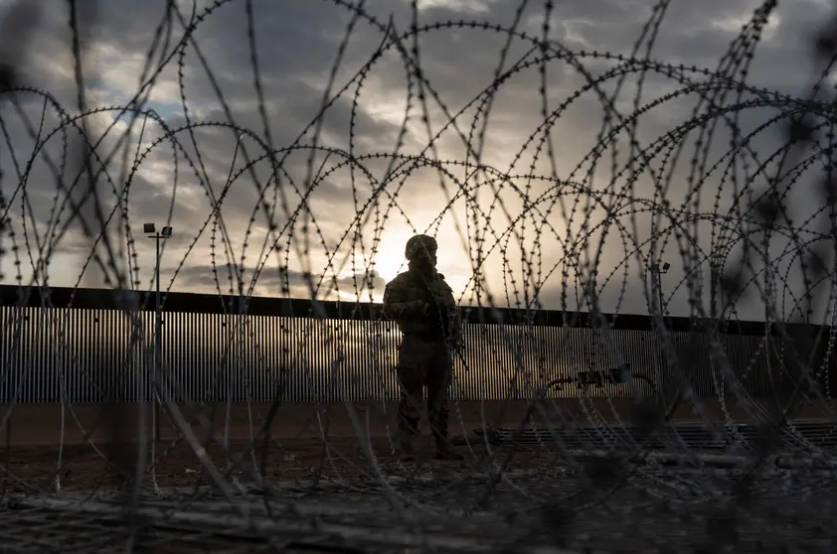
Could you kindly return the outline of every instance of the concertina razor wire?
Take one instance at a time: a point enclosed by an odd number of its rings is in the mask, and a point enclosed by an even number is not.
[[[118,105],[95,105],[109,83],[102,58],[114,43],[114,9],[95,1],[69,0],[59,9],[20,0],[7,3],[0,43],[0,163],[0,269],[4,274],[2,314],[3,489],[0,534],[4,552],[330,551],[679,552],[831,552],[834,498],[832,386],[835,210],[833,65],[837,55],[837,27],[833,21],[811,33],[811,74],[790,93],[747,83],[779,4],[768,0],[756,8],[713,67],[669,63],[660,42],[676,3],[664,0],[643,7],[638,37],[620,51],[577,47],[555,2],[486,3],[484,13],[405,2],[321,0],[276,7],[264,1],[159,2],[148,46],[129,76],[137,83]],[[471,309],[450,395],[466,462],[405,464],[392,455],[391,419],[398,334],[373,306],[405,238],[414,233],[436,234],[442,251],[460,249],[458,302]],[[162,287],[164,352],[155,367],[154,271],[140,264],[150,245],[138,228],[157,209],[175,229],[162,248],[176,264]],[[53,44],[61,41],[68,63],[52,91],[35,85]],[[295,70],[318,59],[325,73],[271,74],[276,57]],[[270,33],[298,39],[294,52],[270,50]],[[322,16],[322,31],[298,29],[283,19]],[[212,57],[212,37],[227,23],[230,42]],[[238,55],[245,82],[217,68]],[[474,65],[485,70],[480,84],[462,83]],[[324,62],[312,54],[320,40],[330,46]],[[477,13],[476,19],[440,19],[450,13]],[[68,257],[83,261],[75,277]]]

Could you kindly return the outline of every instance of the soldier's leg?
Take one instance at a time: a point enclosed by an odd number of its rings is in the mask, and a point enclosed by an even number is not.
[[[404,337],[399,352],[399,360],[397,374],[399,381],[400,397],[398,408],[398,442],[399,454],[404,461],[415,460],[414,440],[418,432],[418,426],[421,418],[422,392],[425,380],[428,358],[427,351],[419,341],[412,337]]]
[[[435,442],[437,459],[459,460],[464,458],[455,451],[448,440],[449,412],[449,392],[452,370],[451,355],[444,343],[438,343],[433,350],[433,355],[427,370],[428,408],[428,416]]]

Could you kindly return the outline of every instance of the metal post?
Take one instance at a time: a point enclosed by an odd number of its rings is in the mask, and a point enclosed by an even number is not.
[[[156,319],[155,353],[154,376],[152,391],[156,392],[158,384],[161,378],[162,356],[162,326],[161,309],[160,286],[160,241],[161,237],[159,233],[155,233],[156,247],[156,305],[155,309]],[[159,402],[155,394],[153,398],[154,427],[155,441],[159,441],[161,437],[159,414]]]
[[[656,289],[659,308],[660,316],[664,318],[664,299],[662,291],[662,287],[661,274],[667,273],[670,267],[670,263],[664,263],[661,269],[659,264],[656,263],[649,266],[649,271],[651,272],[653,280],[653,285]]]
[[[660,312],[660,316],[665,317],[664,299],[662,291],[661,271],[658,269],[655,274],[657,291],[658,295],[658,299]]]
[[[155,240],[155,320],[154,357],[152,383],[150,392],[152,405],[151,413],[153,432],[153,437],[151,441],[151,452],[152,460],[155,460],[155,449],[157,442],[161,440],[160,407],[163,389],[160,385],[162,384],[162,314],[160,277],[161,255],[161,240],[172,237],[172,227],[168,225],[164,226],[160,232],[152,221],[143,224],[143,231],[146,236]],[[154,490],[158,492],[155,464],[151,468]]]
[[[658,263],[654,263],[649,268],[653,278],[653,283],[657,290],[657,299],[659,307],[660,317],[665,318],[664,309],[664,299],[662,291],[662,283],[661,274],[667,273],[670,267],[670,263],[664,263],[661,267]],[[661,383],[665,377],[666,357],[664,346],[661,343],[659,347],[660,373],[659,378]]]
[[[711,284],[713,294],[711,293],[713,313],[717,308],[717,314],[714,314],[721,320],[725,311],[724,294],[722,283],[722,262],[719,256],[713,256],[710,260]],[[715,302],[716,296],[717,298],[717,302]]]

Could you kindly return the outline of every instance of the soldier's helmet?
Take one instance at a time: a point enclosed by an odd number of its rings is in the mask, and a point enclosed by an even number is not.
[[[435,255],[438,246],[436,239],[428,235],[419,234],[412,237],[407,241],[405,248],[405,256],[409,261],[425,253]]]

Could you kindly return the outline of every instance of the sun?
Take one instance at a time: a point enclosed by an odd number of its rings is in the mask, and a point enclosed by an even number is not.
[[[404,248],[407,241],[412,234],[408,232],[386,232],[379,244],[374,259],[374,265],[375,271],[384,281],[388,282],[395,278],[398,274],[406,270],[407,266],[404,254]]]

